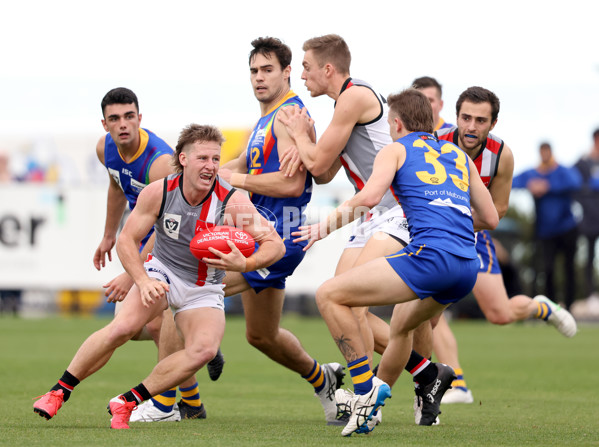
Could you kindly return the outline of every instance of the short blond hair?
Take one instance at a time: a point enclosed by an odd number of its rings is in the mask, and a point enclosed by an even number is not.
[[[312,51],[319,66],[322,67],[328,63],[334,66],[339,73],[344,74],[350,74],[351,54],[348,46],[342,37],[336,34],[328,34],[321,36],[312,38],[304,42],[303,49],[306,52],[310,50]]]
[[[183,167],[180,162],[179,157],[185,146],[198,142],[217,142],[221,147],[225,140],[225,139],[221,131],[216,126],[208,125],[190,124],[181,131],[174,153],[172,162],[175,170],[175,172],[183,172]]]

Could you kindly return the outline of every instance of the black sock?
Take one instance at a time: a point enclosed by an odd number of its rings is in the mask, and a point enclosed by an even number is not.
[[[55,386],[50,389],[53,390],[62,390],[64,395],[64,403],[70,398],[70,395],[75,386],[76,386],[81,382],[71,374],[67,371],[66,369],[64,373]]]
[[[140,383],[139,385],[133,388],[129,391],[123,394],[122,395],[124,400],[128,402],[134,402],[138,404],[142,402],[151,398],[152,396],[143,384],[144,383]]]
[[[423,357],[415,351],[412,351],[409,359],[406,365],[405,370],[409,372],[413,377],[413,381],[423,385],[426,385],[434,381],[437,376],[438,372],[436,365]]]

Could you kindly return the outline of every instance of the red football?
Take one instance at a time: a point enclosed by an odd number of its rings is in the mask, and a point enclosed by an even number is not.
[[[208,258],[215,259],[219,257],[208,250],[208,248],[212,247],[226,254],[232,252],[226,241],[232,241],[244,256],[248,257],[254,252],[255,242],[252,236],[248,233],[238,228],[230,226],[214,226],[214,227],[198,232],[193,238],[190,243],[190,251],[197,259]]]

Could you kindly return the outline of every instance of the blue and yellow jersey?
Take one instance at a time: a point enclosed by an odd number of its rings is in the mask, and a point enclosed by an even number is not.
[[[471,210],[470,206],[469,177],[469,166],[467,156],[461,149],[452,143],[438,140],[433,135],[422,132],[414,132],[397,140],[406,147],[406,158],[404,164],[397,172],[392,184],[394,194],[399,200],[407,218],[412,245],[434,247],[464,258],[471,259],[476,258],[475,243]]]
[[[163,140],[147,129],[139,128],[140,141],[140,145],[136,154],[128,163],[124,161],[123,157],[111,136],[107,134],[105,139],[104,160],[105,167],[114,180],[122,189],[128,201],[130,209],[133,209],[136,203],[138,195],[145,186],[150,183],[149,174],[152,163],[159,157],[165,154],[172,155],[174,150]]]
[[[450,123],[445,122],[445,120],[444,119],[440,117],[438,122],[435,127],[434,130],[435,131],[442,129],[444,129],[454,127],[454,125]]]
[[[297,104],[301,109],[305,107],[302,101],[293,91],[289,91],[285,97],[263,116],[258,121],[251,134],[246,153],[246,159],[248,174],[255,175],[279,171],[280,164],[277,143],[277,137],[274,132],[274,120],[279,109],[283,107]],[[274,224],[277,231],[282,238],[290,239],[290,233],[303,223],[305,218],[304,214],[305,208],[311,198],[312,188],[312,176],[307,172],[304,191],[300,197],[275,198],[254,193],[250,193],[251,200],[259,211],[266,219]]]

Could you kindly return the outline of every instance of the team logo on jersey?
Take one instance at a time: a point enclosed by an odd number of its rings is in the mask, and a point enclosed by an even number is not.
[[[120,179],[120,175],[119,171],[111,168],[107,168],[109,173],[117,184],[118,184],[121,189],[123,189]]]
[[[453,203],[450,198],[444,199],[442,199],[438,198],[428,203],[431,205],[449,207],[454,208],[458,210],[464,214],[470,216],[472,216],[470,208],[464,205],[456,204]]]
[[[165,213],[163,221],[163,230],[165,231],[166,235],[172,238],[177,240],[179,238],[179,234],[181,221],[181,216],[173,214]]]
[[[135,192],[138,196],[141,191],[146,185],[147,184],[138,181],[132,178],[130,182],[130,185],[131,187]]]

